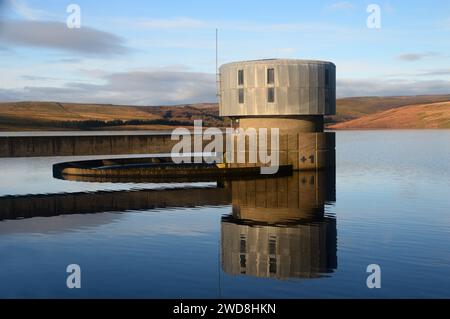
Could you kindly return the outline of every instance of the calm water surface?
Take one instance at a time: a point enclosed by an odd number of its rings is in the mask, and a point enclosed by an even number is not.
[[[174,184],[93,183],[57,180],[52,177],[51,164],[80,158],[45,158],[1,159],[0,200],[0,297],[97,297],[226,298],[391,297],[450,297],[450,130],[435,131],[356,131],[336,133],[336,173],[303,173],[292,176],[259,180],[234,181],[221,186],[214,182]],[[82,270],[82,289],[66,288],[66,266],[73,263],[79,264]],[[377,263],[382,269],[382,289],[368,289],[366,285],[366,266]]]

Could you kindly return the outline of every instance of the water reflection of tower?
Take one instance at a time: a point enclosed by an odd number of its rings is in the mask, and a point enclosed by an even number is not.
[[[310,172],[294,172],[292,176],[238,181],[232,181],[232,195],[233,211],[231,215],[223,217],[221,225],[222,268],[227,273],[234,275],[241,274],[260,277],[289,278],[315,278],[331,272],[337,268],[337,249],[336,222],[334,218],[325,215],[325,203],[335,201],[335,172],[312,171]]]

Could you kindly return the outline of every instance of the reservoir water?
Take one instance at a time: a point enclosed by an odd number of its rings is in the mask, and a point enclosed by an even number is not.
[[[52,177],[52,163],[82,159],[78,157],[40,158],[0,158],[0,298],[30,298],[60,297],[65,298],[113,297],[166,298],[394,298],[450,298],[450,130],[406,130],[402,131],[341,131],[336,133],[336,172],[301,173],[283,177],[242,181],[189,183],[103,183],[59,180]],[[81,289],[68,289],[66,266],[77,263],[81,268]],[[366,267],[375,263],[381,267],[381,289],[368,289]]]

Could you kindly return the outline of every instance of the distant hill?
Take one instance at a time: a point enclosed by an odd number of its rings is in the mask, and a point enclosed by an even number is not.
[[[219,113],[217,104],[195,104],[172,106],[131,106],[100,104],[85,104],[50,102],[9,102],[0,104],[0,131],[41,130],[100,130],[105,129],[122,130],[145,129],[171,129],[175,126],[191,126],[194,119],[202,118],[205,126],[223,126],[224,122]]]
[[[379,97],[374,96],[370,97],[357,97],[337,99],[337,115],[328,118],[328,123],[338,123],[351,120],[366,115],[384,111],[389,109],[401,107],[409,105],[433,103],[436,102],[443,102],[450,101],[450,94],[446,95],[430,95],[408,96],[401,96]]]
[[[192,126],[194,119],[202,119],[204,126],[211,126],[220,127],[227,126],[228,120],[220,117],[217,103],[207,103],[187,104],[171,106],[133,106],[102,104],[90,104],[47,102],[6,102],[0,104],[0,131],[45,130],[136,130],[143,129],[154,130],[171,129],[175,126]],[[429,95],[425,96],[366,97],[345,98],[337,100],[337,115],[325,117],[328,127],[337,129],[374,128],[412,128],[445,127],[450,119],[448,112],[449,104],[440,102],[450,102],[450,95]],[[391,113],[382,114],[389,110],[394,111],[415,105],[421,108],[410,108],[412,116],[406,117],[406,113],[397,113],[409,120],[396,119]],[[435,117],[422,119],[419,115],[421,109],[428,114],[433,113]],[[384,120],[378,120],[369,125],[367,121],[388,115]],[[442,106],[425,107],[429,104],[434,104]],[[376,117],[366,117],[372,115]]]
[[[431,103],[405,106],[391,109],[364,116],[348,121],[329,126],[332,129],[407,129],[411,128],[424,129],[450,129],[450,102],[439,102],[437,103]]]

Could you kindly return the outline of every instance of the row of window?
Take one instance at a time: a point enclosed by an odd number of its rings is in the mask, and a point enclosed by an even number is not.
[[[274,84],[275,77],[274,70],[273,68],[269,68],[268,70],[267,68],[267,84]],[[240,86],[244,85],[244,70],[238,70],[238,85]]]
[[[276,274],[277,270],[277,261],[276,257],[277,249],[276,251],[277,244],[277,240],[276,236],[270,236],[269,242],[268,242],[269,264],[269,273],[272,274]],[[247,267],[246,258],[247,249],[246,244],[246,240],[245,236],[240,235],[240,253],[239,257],[240,266],[241,268],[245,268]],[[246,273],[246,269],[241,269],[241,273],[244,274]]]
[[[267,68],[267,84],[274,84],[275,77],[274,70],[273,68],[269,68],[268,70]],[[240,86],[244,85],[244,70],[238,70],[238,85]],[[327,68],[325,71],[325,85],[328,86],[329,84],[329,71]]]
[[[272,85],[274,84],[275,77],[274,70],[273,68],[269,68],[268,70],[267,68],[267,84]],[[267,90],[267,102],[270,103],[274,103],[275,99],[275,92],[273,87],[268,87]],[[244,70],[238,70],[238,85],[240,86],[244,85]],[[244,89],[239,87],[238,92],[238,100],[239,104],[243,104],[245,99],[244,98]],[[327,68],[325,71],[325,85],[329,86],[329,71]]]
[[[274,70],[273,68],[269,68],[268,70],[267,68],[267,84],[271,84],[273,85],[275,81],[275,77]],[[267,102],[270,103],[274,103],[275,99],[275,92],[273,87],[269,87],[268,89],[267,87]],[[238,70],[238,85],[240,86],[244,85],[244,70]],[[238,98],[239,104],[243,104],[245,99],[244,98],[244,89],[239,87],[238,92]]]
[[[270,103],[274,103],[275,101],[275,92],[273,87],[269,87],[268,89],[267,87],[267,102]],[[238,102],[239,104],[243,104],[244,102],[244,90],[243,88],[239,88],[238,91]]]

